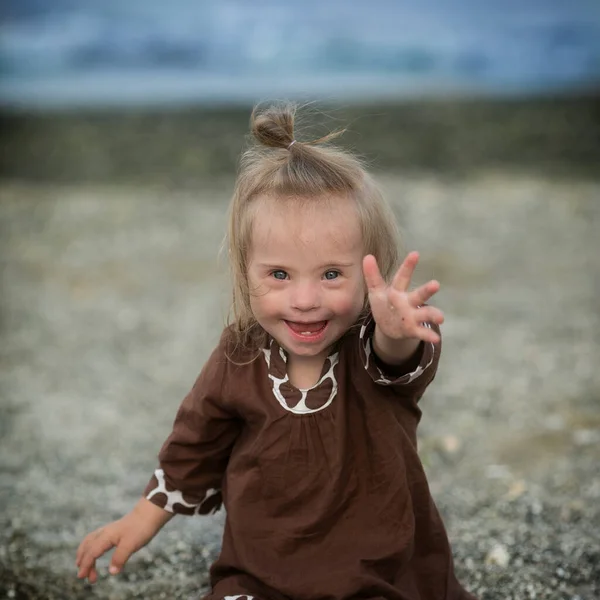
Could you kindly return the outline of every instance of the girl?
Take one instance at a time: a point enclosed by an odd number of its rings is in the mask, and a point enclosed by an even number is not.
[[[283,106],[252,113],[252,129],[257,145],[244,153],[230,210],[227,240],[233,280],[233,319],[179,410],[172,431],[159,453],[160,463],[139,502],[128,515],[86,536],[77,552],[78,577],[97,581],[96,559],[115,546],[109,573],[118,574],[132,553],[148,543],[174,514],[209,514],[225,504],[227,515],[221,554],[211,569],[212,592],[204,600],[314,600],[319,599],[460,600],[473,599],[455,580],[451,551],[443,523],[432,499],[417,451],[416,430],[421,414],[419,400],[434,377],[439,359],[441,311],[425,304],[440,288],[435,280],[410,291],[410,283],[419,255],[410,252],[396,272],[398,240],[393,217],[373,182],[354,156],[325,144],[334,136],[304,144],[294,138],[294,109]]]

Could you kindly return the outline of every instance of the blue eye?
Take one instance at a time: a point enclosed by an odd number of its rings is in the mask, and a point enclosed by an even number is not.
[[[339,277],[340,274],[339,271],[333,270],[328,270],[324,275],[325,279],[329,280],[333,280]]]
[[[283,280],[287,279],[288,276],[286,272],[282,270],[276,270],[271,273],[271,274],[274,278],[279,280]]]

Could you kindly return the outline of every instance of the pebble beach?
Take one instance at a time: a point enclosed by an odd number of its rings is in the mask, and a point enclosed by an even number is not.
[[[146,163],[147,177],[115,176],[116,158],[105,152],[96,164],[96,175],[49,174],[47,165],[15,166],[5,146],[0,194],[1,309],[0,382],[0,598],[47,600],[198,599],[208,586],[208,566],[218,553],[224,514],[203,518],[177,518],[129,562],[122,576],[108,577],[106,556],[100,561],[101,579],[94,587],[76,579],[75,550],[85,533],[123,514],[135,503],[155,466],[156,456],[178,406],[217,340],[227,317],[229,296],[226,261],[219,252],[233,180],[224,167],[181,184]],[[489,159],[476,170],[406,168],[393,169],[384,150],[377,176],[400,221],[406,248],[421,251],[417,282],[436,277],[442,284],[435,303],[445,312],[444,347],[438,376],[422,400],[420,450],[434,497],[447,525],[461,582],[481,600],[594,600],[600,597],[600,315],[600,179],[593,176],[594,141],[590,138],[583,170],[528,168]],[[27,138],[21,123],[19,156],[34,156],[41,143],[50,148],[49,137]],[[48,161],[66,165],[65,153]],[[135,156],[124,151],[131,172]]]

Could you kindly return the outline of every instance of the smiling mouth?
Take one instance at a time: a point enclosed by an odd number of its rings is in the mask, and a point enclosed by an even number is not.
[[[299,336],[310,338],[317,336],[324,331],[329,321],[322,321],[307,323],[301,323],[290,321],[285,321],[285,322],[292,332]]]

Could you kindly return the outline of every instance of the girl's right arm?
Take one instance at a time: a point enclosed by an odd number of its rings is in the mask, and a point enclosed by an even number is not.
[[[119,573],[122,568],[132,554],[147,544],[174,515],[142,497],[130,513],[122,518],[96,530],[86,536],[78,548],[76,563],[79,568],[78,578],[87,578],[91,584],[97,581],[96,560],[112,548],[116,548],[111,560],[109,571],[113,575]]]

